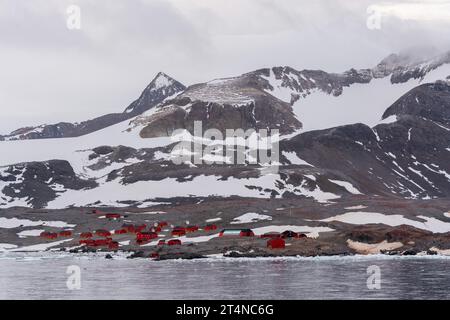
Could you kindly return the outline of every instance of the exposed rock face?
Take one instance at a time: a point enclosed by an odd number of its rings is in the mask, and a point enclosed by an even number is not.
[[[328,94],[339,96],[343,91],[344,87],[357,83],[369,83],[373,78],[371,69],[359,70],[352,69],[341,74],[332,74],[317,70],[308,70],[298,71],[289,67],[275,67],[271,69],[261,69],[233,78],[219,79],[189,87],[175,99],[158,106],[158,111],[150,116],[136,119],[135,124],[145,124],[140,136],[146,138],[169,135],[176,129],[186,129],[192,133],[193,121],[202,121],[204,129],[216,128],[223,132],[227,129],[267,129],[279,129],[281,134],[286,134],[294,132],[302,127],[301,120],[296,118],[292,109],[294,102],[307,96],[315,90],[320,90]]]
[[[176,98],[158,106],[158,112],[146,118],[137,119],[137,122],[146,123],[141,132],[141,137],[146,138],[170,135],[175,129],[186,129],[193,134],[194,121],[202,121],[204,130],[215,128],[225,134],[226,129],[279,129],[281,133],[290,133],[297,129],[301,128],[301,123],[295,118],[291,105],[276,98],[264,91],[263,82],[256,76],[251,74],[241,77],[217,80],[202,84],[195,85],[188,88]]]
[[[145,89],[142,93],[140,97],[129,106],[125,109],[124,113],[132,114],[133,116],[141,114],[161,102],[165,99],[173,96],[185,90],[186,88],[184,85],[167,75],[161,72],[155,77],[155,78]]]
[[[362,70],[351,69],[340,74],[330,73],[319,70],[303,70],[299,71],[289,67],[275,67],[271,69],[263,69],[253,72],[253,75],[259,75],[264,81],[264,86],[267,91],[274,94],[277,89],[273,84],[277,85],[278,89],[287,89],[292,91],[290,97],[284,98],[280,97],[282,100],[290,102],[292,104],[300,98],[304,98],[310,94],[315,90],[319,90],[332,95],[337,96],[341,95],[345,87],[348,87],[356,83],[369,83],[373,78],[372,73],[370,69],[360,69]]]
[[[359,187],[363,192],[379,194],[392,194],[404,197],[417,197],[422,198],[445,197],[450,196],[450,153],[449,149],[450,131],[448,124],[448,86],[440,83],[419,86],[406,94],[387,110],[384,116],[397,115],[399,119],[393,123],[376,125],[374,129],[362,124],[349,125],[325,130],[309,132],[299,135],[286,142],[283,149],[295,151],[303,159],[319,168],[337,171],[345,175]],[[425,103],[416,103],[415,98],[418,93]]]
[[[450,83],[445,81],[440,81],[430,84],[424,84],[415,88],[402,97],[386,110],[383,116],[383,120],[390,116],[405,117],[409,116],[427,119],[443,124],[450,124]]]
[[[0,186],[1,190],[0,199],[0,204],[4,205],[14,201],[15,198],[24,199],[22,203],[17,203],[17,205],[28,205],[32,207],[39,208],[43,207],[50,201],[56,198],[57,194],[69,190],[79,190],[87,188],[95,188],[98,184],[93,180],[86,180],[77,176],[68,162],[60,160],[52,160],[44,162],[33,162],[18,164],[0,168]]]
[[[147,138],[170,135],[175,129],[186,129],[192,133],[193,121],[202,121],[204,129],[216,128],[223,132],[228,128],[259,129],[266,128],[279,129],[282,134],[292,133],[302,127],[301,123],[302,119],[297,119],[293,113],[292,106],[297,100],[305,98],[316,90],[339,97],[343,92],[345,87],[349,87],[355,84],[366,84],[377,78],[384,78],[390,76],[393,84],[406,82],[412,79],[423,79],[426,74],[442,65],[450,62],[450,52],[432,59],[424,60],[407,55],[391,55],[379,63],[376,67],[369,69],[351,69],[342,73],[329,73],[319,70],[296,70],[290,67],[277,67],[261,69],[232,78],[219,79],[204,83],[191,86],[175,99],[157,106],[156,112],[149,116],[136,119],[133,123],[142,125],[141,137]]]
[[[382,60],[373,70],[374,77],[379,78],[385,77],[391,75],[391,83],[402,83],[412,79],[423,79],[426,74],[431,71],[436,69],[444,64],[450,63],[450,52],[446,52],[431,59],[427,59],[408,54],[393,54]]]
[[[37,139],[54,138],[75,137],[85,135],[121,122],[139,115],[155,106],[163,100],[184,90],[185,88],[182,84],[161,72],[151,82],[142,93],[140,97],[125,109],[124,113],[114,113],[105,115],[79,123],[72,123],[62,122],[55,124],[23,128],[16,130],[6,136],[0,136],[0,140],[18,140]]]

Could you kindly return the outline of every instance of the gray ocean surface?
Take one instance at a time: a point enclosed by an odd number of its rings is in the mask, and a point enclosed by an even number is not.
[[[437,257],[347,257],[256,259],[234,259],[215,258],[200,260],[177,260],[157,262],[145,259],[126,259],[121,255],[109,261],[102,256],[75,256],[64,254],[0,254],[0,299],[184,299],[261,299],[265,300],[278,299],[450,299],[450,259]],[[77,290],[69,290],[66,283],[70,275],[66,273],[69,266],[79,266],[81,288]],[[381,289],[368,289],[367,282],[369,275],[366,269],[371,266],[380,267]]]

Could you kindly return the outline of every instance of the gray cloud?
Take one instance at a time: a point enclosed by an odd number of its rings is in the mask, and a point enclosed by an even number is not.
[[[0,0],[0,112],[0,132],[6,132],[20,126],[59,121],[79,121],[105,113],[120,111],[134,99],[158,71],[164,71],[187,85],[213,78],[239,74],[263,67],[277,65],[288,65],[298,68],[324,69],[330,71],[342,71],[352,67],[371,67],[388,54],[412,47],[430,46],[436,52],[450,48],[449,39],[450,23],[444,19],[423,19],[412,16],[410,20],[395,13],[383,15],[381,30],[370,30],[366,27],[367,9],[372,4],[388,5],[431,3],[427,1],[319,0],[314,1],[298,0],[132,0],[128,1],[86,0]],[[66,25],[66,8],[70,3],[81,7],[82,30],[67,30]],[[437,1],[446,4],[450,1]]]

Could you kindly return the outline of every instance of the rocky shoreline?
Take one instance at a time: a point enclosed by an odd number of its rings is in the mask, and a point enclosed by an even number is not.
[[[361,196],[336,201],[331,203],[319,203],[313,200],[297,199],[246,199],[242,198],[224,199],[172,199],[172,203],[144,209],[134,208],[75,208],[56,210],[35,210],[24,208],[15,208],[0,210],[0,252],[62,251],[72,253],[104,252],[107,258],[114,258],[112,252],[120,252],[130,258],[150,258],[156,260],[181,259],[199,259],[217,256],[233,258],[342,256],[379,254],[392,255],[450,255],[450,200],[406,200]],[[285,237],[283,248],[268,248],[268,240],[278,233],[289,230],[302,237]],[[251,229],[255,236],[218,236],[221,229]],[[190,227],[191,231],[177,237],[171,234],[176,226]],[[154,233],[151,239],[138,240],[139,231],[145,235]],[[83,241],[82,234],[91,233],[90,241]],[[181,244],[167,245],[173,239],[179,239]],[[99,230],[110,234],[103,237],[98,235]],[[142,230],[124,230],[139,226]],[[163,220],[167,225],[158,227]],[[95,239],[99,240],[100,245],[95,245]],[[56,236],[48,238],[48,233]]]

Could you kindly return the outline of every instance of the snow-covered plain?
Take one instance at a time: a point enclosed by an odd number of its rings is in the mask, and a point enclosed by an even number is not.
[[[105,205],[118,206],[127,206],[118,202],[128,200],[140,202],[152,198],[167,198],[181,196],[187,197],[192,196],[206,197],[211,196],[221,196],[225,197],[234,195],[244,197],[266,198],[271,196],[269,191],[261,191],[251,188],[247,188],[247,186],[258,186],[264,189],[270,189],[277,190],[283,193],[277,186],[277,181],[281,180],[279,174],[266,174],[257,178],[239,179],[231,177],[223,181],[221,176],[208,176],[204,175],[198,176],[191,180],[182,183],[178,183],[175,178],[167,178],[160,181],[139,181],[135,183],[123,185],[117,179],[112,181],[104,182],[97,188],[84,190],[68,190],[60,195],[54,200],[48,203],[47,207],[51,209],[64,208],[73,205],[80,206],[84,206],[92,204],[98,201]],[[322,191],[319,187],[312,191],[302,185],[298,186],[286,185],[290,192],[312,198],[319,202],[324,203],[334,199],[340,198],[340,196],[332,193]]]
[[[47,243],[42,243],[34,245],[12,248],[7,251],[14,252],[16,251],[21,252],[33,252],[44,251],[61,244],[67,242],[74,240],[72,239],[65,239],[57,241],[53,242]]]
[[[415,87],[423,83],[427,83],[445,79],[450,73],[450,65],[443,65],[437,69],[428,73],[422,81],[413,79],[405,83],[399,84],[392,84],[389,77],[378,79],[374,79],[368,84],[354,84],[349,87],[344,88],[342,95],[336,97],[325,93],[321,91],[315,91],[304,99],[300,99],[292,106],[297,117],[303,124],[303,131],[319,130],[344,125],[358,123],[364,123],[371,127],[380,123],[383,114],[385,110],[404,94]],[[281,98],[286,96],[284,93]]]
[[[167,137],[148,139],[142,139],[139,135],[139,127],[128,131],[130,121],[128,120],[120,123],[84,136],[72,138],[47,139],[6,141],[0,142],[0,153],[3,155],[0,158],[0,166],[4,166],[18,163],[36,161],[45,161],[54,159],[67,160],[72,166],[75,172],[81,174],[86,174],[85,166],[89,164],[87,150],[103,145],[116,146],[122,145],[137,148],[149,148],[168,145],[173,142]]]
[[[26,219],[10,218],[0,217],[0,228],[4,228],[9,229],[20,227],[25,227],[44,226],[60,228],[71,228],[75,227],[75,225],[66,223],[67,222],[59,221],[40,221],[42,220],[34,221]]]
[[[442,221],[438,219],[419,215],[416,217],[426,221],[422,222],[406,218],[402,215],[388,215],[380,213],[356,211],[358,212],[349,212],[322,220],[319,221],[330,222],[337,221],[355,225],[374,224],[382,224],[390,226],[409,225],[417,228],[435,233],[443,233],[450,232],[450,223]]]
[[[18,233],[17,234],[19,238],[31,237],[35,237],[40,235],[41,233],[45,231],[46,230],[40,229],[34,229],[30,230],[25,230]]]

